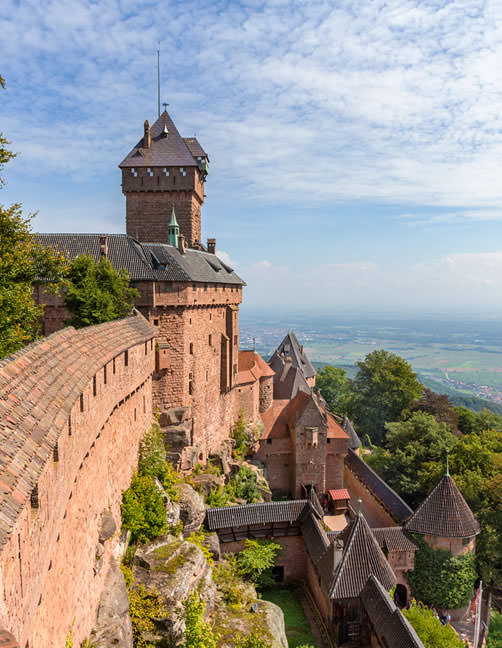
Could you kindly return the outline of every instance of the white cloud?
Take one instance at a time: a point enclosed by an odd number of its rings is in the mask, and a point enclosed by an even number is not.
[[[216,256],[227,265],[233,268],[237,268],[239,264],[238,262],[232,259],[228,253],[222,250],[217,250],[216,252]]]

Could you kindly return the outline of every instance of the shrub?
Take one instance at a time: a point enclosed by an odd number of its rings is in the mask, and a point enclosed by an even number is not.
[[[206,503],[211,507],[218,507],[225,506],[231,501],[232,497],[229,491],[228,486],[219,486],[210,492],[206,498]]]
[[[138,469],[140,475],[148,475],[159,479],[171,500],[176,502],[179,498],[179,494],[174,486],[179,480],[179,476],[173,467],[166,459],[166,453],[163,436],[158,423],[154,423],[148,431],[144,435],[140,443]]]
[[[448,625],[443,626],[438,618],[434,616],[433,610],[420,603],[413,602],[408,610],[403,610],[403,613],[415,630],[426,648],[463,648],[464,643],[458,636],[454,629]]]
[[[152,590],[146,590],[143,585],[133,585],[128,589],[129,601],[129,612],[132,624],[133,634],[133,640],[135,648],[155,648],[155,644],[145,639],[144,636],[152,633],[155,629],[155,620],[163,618],[166,613],[165,608],[156,591]]]
[[[235,442],[235,447],[233,450],[233,457],[237,460],[242,460],[248,452],[248,436],[246,430],[246,425],[244,419],[244,412],[242,408],[239,412],[238,418],[232,430],[231,436]]]
[[[257,478],[256,473],[246,466],[242,465],[240,468],[239,473],[232,478],[230,485],[233,491],[234,497],[244,499],[249,503],[254,503],[261,500],[261,494],[257,486]]]
[[[454,609],[463,607],[469,602],[477,575],[474,566],[475,562],[472,552],[455,558],[450,552],[443,550],[434,550],[419,536],[413,536],[419,547],[415,554],[414,571],[405,573],[415,597],[430,606],[447,609]]]
[[[213,580],[217,587],[218,591],[222,594],[225,604],[233,608],[240,608],[246,601],[246,587],[239,573],[237,563],[237,556],[228,554],[213,567]]]
[[[200,595],[196,592],[191,592],[184,604],[183,616],[185,623],[185,640],[183,644],[184,648],[217,648],[218,637],[213,631],[209,623],[204,622],[205,603],[200,599]]]
[[[271,574],[271,569],[274,565],[276,556],[281,549],[280,545],[269,540],[255,540],[245,539],[245,547],[237,556],[237,562],[239,573],[259,587],[263,588],[273,584],[274,580]]]
[[[234,639],[234,648],[270,648],[270,642],[262,637],[258,631],[254,630],[249,634],[245,636],[240,633],[237,634]]]
[[[491,612],[489,630],[486,646],[486,648],[502,648],[502,614],[493,609]]]
[[[123,527],[131,530],[131,542],[145,542],[165,533],[167,526],[165,516],[165,508],[162,498],[152,476],[146,475],[139,475],[135,473],[132,479],[131,486],[123,493],[121,510]]]

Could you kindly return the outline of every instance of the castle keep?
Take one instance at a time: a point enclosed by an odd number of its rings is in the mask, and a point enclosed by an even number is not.
[[[246,538],[274,538],[282,547],[276,570],[279,580],[305,580],[327,632],[337,645],[424,648],[422,643],[387,592],[394,585],[401,605],[410,597],[405,571],[413,570],[416,545],[410,533],[421,534],[430,545],[459,555],[474,548],[479,526],[450,476],[446,474],[415,513],[359,456],[360,441],[350,421],[330,411],[315,389],[316,372],[294,333],[288,333],[267,363],[254,351],[239,349],[239,312],[244,281],[216,255],[216,240],[201,241],[201,211],[209,158],[195,138],[182,138],[166,111],[151,127],[146,121],[142,138],[120,165],[126,204],[126,234],[39,234],[40,243],[62,250],[71,260],[81,254],[108,259],[116,269],[125,268],[139,293],[134,312],[125,319],[76,331],[63,325],[69,316],[60,297],[47,293],[43,280],[33,287],[36,302],[46,304],[43,325],[44,338],[0,362],[0,645],[31,648],[63,645],[72,621],[75,645],[88,635],[95,621],[101,593],[123,548],[119,534],[121,492],[127,488],[137,464],[139,441],[157,412],[173,464],[186,473],[213,454],[230,451],[230,431],[239,414],[260,432],[253,461],[262,466],[274,495],[293,499],[207,510],[206,526],[217,534],[224,552],[240,551]]]

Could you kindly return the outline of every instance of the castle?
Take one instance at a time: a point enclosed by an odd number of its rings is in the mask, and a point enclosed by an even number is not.
[[[446,475],[415,514],[359,457],[360,442],[349,420],[330,412],[315,390],[315,371],[293,333],[287,335],[268,363],[253,351],[239,350],[239,309],[244,281],[216,255],[216,240],[201,241],[201,209],[210,160],[195,138],[182,138],[166,111],[152,126],[145,122],[143,137],[120,164],[126,207],[126,234],[39,234],[39,242],[57,248],[72,258],[80,254],[108,258],[117,269],[126,268],[140,295],[136,302],[137,314],[122,320],[77,331],[63,327],[68,314],[60,297],[47,293],[43,280],[34,287],[35,300],[46,305],[42,329],[47,337],[0,362],[0,577],[0,624],[7,642],[28,648],[62,644],[74,617],[74,636],[79,641],[90,632],[111,560],[121,553],[121,539],[114,529],[120,524],[120,498],[136,466],[139,440],[156,410],[173,462],[184,472],[229,445],[229,433],[240,411],[248,423],[261,425],[262,433],[254,460],[263,464],[273,494],[294,497],[288,501],[209,510],[207,522],[227,551],[237,551],[246,537],[274,537],[283,547],[278,566],[282,579],[305,579],[336,645],[423,645],[386,592],[395,584],[402,603],[410,597],[404,572],[412,568],[416,546],[405,529],[422,534],[432,546],[447,547],[456,555],[472,548],[479,527],[450,477]]]

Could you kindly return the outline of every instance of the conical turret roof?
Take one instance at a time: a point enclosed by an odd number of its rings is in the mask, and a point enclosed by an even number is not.
[[[447,472],[406,523],[405,528],[409,531],[424,534],[445,537],[471,537],[477,535],[480,531],[480,526],[452,478]]]
[[[354,598],[359,596],[369,576],[374,575],[387,591],[396,584],[396,578],[389,564],[379,546],[370,528],[363,515],[359,513],[355,517],[338,537],[343,541],[344,548],[342,558],[336,569],[329,588],[330,598],[335,599]]]

